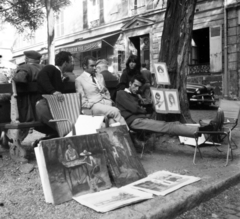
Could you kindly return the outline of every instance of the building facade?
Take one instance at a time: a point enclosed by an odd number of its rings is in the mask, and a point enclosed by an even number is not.
[[[81,0],[71,0],[72,4],[64,9],[56,17],[55,24],[55,51],[58,52],[63,50],[69,51],[74,55],[75,61],[75,73],[80,75],[83,70],[81,64],[83,57],[87,55],[91,55],[97,58],[104,58],[108,60],[110,66],[110,71],[120,74],[125,67],[126,60],[130,54],[137,54],[141,62],[145,62],[150,70],[154,72],[153,63],[158,62],[162,34],[167,0]],[[219,95],[227,94],[234,98],[240,98],[240,80],[239,75],[240,71],[239,52],[240,43],[239,36],[240,13],[239,0],[198,0],[195,12],[191,51],[189,53],[189,57],[188,80],[192,82],[208,84],[215,88],[215,93]],[[13,52],[17,65],[23,61],[23,51],[33,49],[39,51],[46,59],[47,47],[46,27],[44,25],[36,32],[35,37],[25,41],[23,36],[18,38],[13,48]]]

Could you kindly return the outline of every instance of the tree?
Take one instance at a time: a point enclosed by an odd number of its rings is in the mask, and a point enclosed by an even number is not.
[[[48,53],[48,59],[49,63],[54,64],[54,43],[53,45],[54,39],[54,12],[59,12],[61,8],[70,4],[70,0],[0,0],[0,17],[2,21],[7,22],[14,26],[18,31],[18,32],[23,33],[27,29],[33,32],[44,23],[45,19],[47,19],[47,23]]]
[[[167,64],[171,85],[166,87],[169,88],[177,89],[179,93],[179,97],[181,112],[180,116],[179,114],[168,116],[164,116],[164,120],[169,121],[174,120],[178,120],[182,122],[192,122],[191,116],[189,110],[189,104],[187,98],[186,90],[186,86],[188,70],[188,61],[191,42],[192,36],[192,32],[194,17],[194,13],[196,5],[197,0],[181,0],[173,1],[169,0],[167,4],[167,8],[165,14],[164,26],[163,31],[161,43],[161,48],[159,56],[159,61],[164,62]],[[163,116],[157,115],[159,119],[163,119]]]

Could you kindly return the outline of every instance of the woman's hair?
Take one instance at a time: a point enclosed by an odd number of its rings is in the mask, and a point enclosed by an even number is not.
[[[136,63],[135,69],[139,70],[140,69],[140,65],[139,58],[135,55],[130,55],[126,63],[126,69],[130,69],[129,66],[130,62],[132,62]]]
[[[175,99],[172,93],[171,92],[168,96],[169,101],[171,104],[174,103],[175,103]],[[173,101],[174,102],[171,102],[171,97]]]

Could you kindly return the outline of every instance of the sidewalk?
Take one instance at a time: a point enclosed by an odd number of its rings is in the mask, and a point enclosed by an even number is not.
[[[151,218],[172,219],[186,211],[191,209],[203,202],[208,200],[236,183],[240,182],[240,148],[233,151],[234,157],[233,161],[230,160],[228,166],[224,167],[226,159],[226,145],[223,145],[218,148],[224,151],[219,153],[214,147],[205,147],[201,149],[203,155],[203,159],[201,159],[198,153],[196,161],[197,165],[193,165],[192,161],[194,149],[192,146],[180,145],[177,138],[170,139],[168,142],[164,141],[164,137],[160,137],[162,138],[156,142],[157,150],[152,154],[145,154],[141,160],[148,174],[160,170],[166,170],[178,173],[200,177],[201,181],[195,183],[182,188],[164,197],[158,196],[151,200],[119,209],[104,215],[102,219],[118,219],[120,214],[122,219],[130,218],[139,219]],[[232,135],[238,146],[240,142],[239,129],[236,129]]]
[[[99,218],[106,219],[139,219],[152,218],[171,219],[197,206],[202,202],[206,201],[222,192],[226,189],[240,182],[240,147],[233,151],[234,159],[232,162],[230,158],[227,168],[224,166],[226,159],[226,154],[227,146],[223,143],[219,148],[222,152],[217,151],[217,150],[214,146],[208,147],[203,146],[201,149],[203,160],[197,152],[196,165],[192,163],[194,147],[180,144],[177,137],[169,138],[162,136],[155,142],[156,150],[151,154],[144,154],[141,161],[145,169],[148,174],[161,170],[167,170],[176,173],[200,177],[202,180],[184,187],[165,196],[157,196],[153,199],[121,208],[105,214],[101,214]],[[240,127],[236,127],[232,137],[239,146],[240,144]],[[35,139],[39,138],[39,133],[33,133],[24,141],[28,144]]]

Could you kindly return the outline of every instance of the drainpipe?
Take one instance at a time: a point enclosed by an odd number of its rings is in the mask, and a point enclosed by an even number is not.
[[[227,48],[228,50],[227,41],[227,0],[223,0],[224,2],[224,69],[223,86],[223,90],[224,98],[228,98],[229,95],[228,86],[229,79],[227,78],[229,77],[228,74],[228,53]]]

